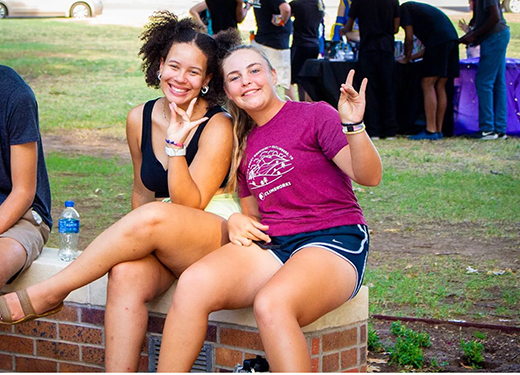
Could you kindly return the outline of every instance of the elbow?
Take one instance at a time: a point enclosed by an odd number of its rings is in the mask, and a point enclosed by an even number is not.
[[[380,174],[376,174],[372,176],[367,176],[363,181],[359,181],[358,183],[367,187],[375,187],[379,185],[382,179],[382,175]]]
[[[382,179],[382,175],[378,175],[380,176],[374,177],[366,184],[366,186],[371,187],[375,187],[379,185]]]
[[[380,167],[376,169],[378,170],[373,171],[356,182],[362,185],[369,187],[375,187],[379,185],[382,180],[382,168]]]

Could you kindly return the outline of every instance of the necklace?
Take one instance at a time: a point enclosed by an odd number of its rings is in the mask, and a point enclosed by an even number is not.
[[[169,122],[166,115],[165,106],[166,99],[167,98],[163,97],[162,105],[162,109],[163,119]],[[199,105],[200,99],[198,99],[195,104],[193,111],[193,113],[194,115],[197,111]]]
[[[163,119],[166,120],[167,120],[165,112],[165,104],[166,98],[163,98],[162,105],[162,109]]]

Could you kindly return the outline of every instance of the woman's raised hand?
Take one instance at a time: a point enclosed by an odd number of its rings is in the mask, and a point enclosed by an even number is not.
[[[365,97],[366,88],[368,80],[364,77],[359,92],[354,89],[352,85],[355,72],[352,68],[349,72],[347,76],[346,82],[341,85],[340,90],[340,96],[338,104],[338,110],[342,123],[357,123],[363,120],[366,102]]]
[[[171,113],[171,117],[169,126],[167,130],[167,136],[169,140],[172,140],[178,143],[184,143],[189,134],[192,129],[196,127],[200,124],[208,119],[208,117],[203,117],[197,120],[192,121],[191,118],[193,114],[196,102],[198,98],[194,98],[190,103],[187,110],[185,111],[177,106],[173,101],[169,105]],[[177,121],[178,117],[182,120]]]
[[[235,213],[228,218],[228,229],[230,242],[240,246],[250,246],[253,241],[259,241],[270,242],[271,240],[269,236],[264,231],[268,230],[269,227],[248,216],[239,213]]]

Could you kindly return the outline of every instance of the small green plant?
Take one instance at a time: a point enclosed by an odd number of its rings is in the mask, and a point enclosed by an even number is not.
[[[484,351],[484,346],[481,342],[471,341],[466,342],[461,338],[461,347],[464,353],[463,358],[469,365],[476,369],[483,368],[484,360],[482,352]]]
[[[384,348],[376,331],[374,330],[372,325],[369,325],[368,330],[367,342],[368,350],[374,352],[380,352],[384,350]]]
[[[430,337],[427,333],[423,332],[418,332],[411,329],[407,328],[399,321],[392,323],[390,331],[394,335],[411,341],[415,343],[420,347],[431,347],[431,342]]]
[[[429,370],[431,370],[431,372],[439,372],[443,371],[444,367],[448,365],[450,363],[446,361],[443,361],[439,363],[437,357],[433,357],[430,361]]]
[[[474,337],[480,340],[485,340],[486,338],[486,334],[478,331],[475,331],[473,335],[474,335]]]
[[[419,369],[423,367],[424,360],[423,356],[422,347],[427,347],[431,346],[431,341],[429,335],[426,333],[414,331],[405,327],[400,321],[392,323],[390,330],[391,333],[397,336],[394,348],[390,350],[390,363],[394,363],[400,366],[410,366]]]
[[[402,337],[404,332],[405,328],[400,321],[396,321],[391,324],[390,332],[394,335],[398,337]]]
[[[423,332],[419,332],[408,329],[407,329],[405,338],[406,337],[416,343],[420,347],[429,347],[431,346],[431,342],[430,337],[427,333]]]
[[[400,366],[411,366],[418,369],[422,368],[423,364],[423,353],[421,348],[414,342],[410,340],[397,337],[394,348],[391,350],[390,359],[390,363],[394,363]]]

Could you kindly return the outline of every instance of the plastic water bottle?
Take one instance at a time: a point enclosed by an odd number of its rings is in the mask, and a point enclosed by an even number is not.
[[[58,254],[60,260],[68,262],[72,261],[79,255],[78,246],[80,223],[80,217],[74,206],[74,201],[65,201],[65,208],[62,212],[59,218],[59,230],[60,246]]]

